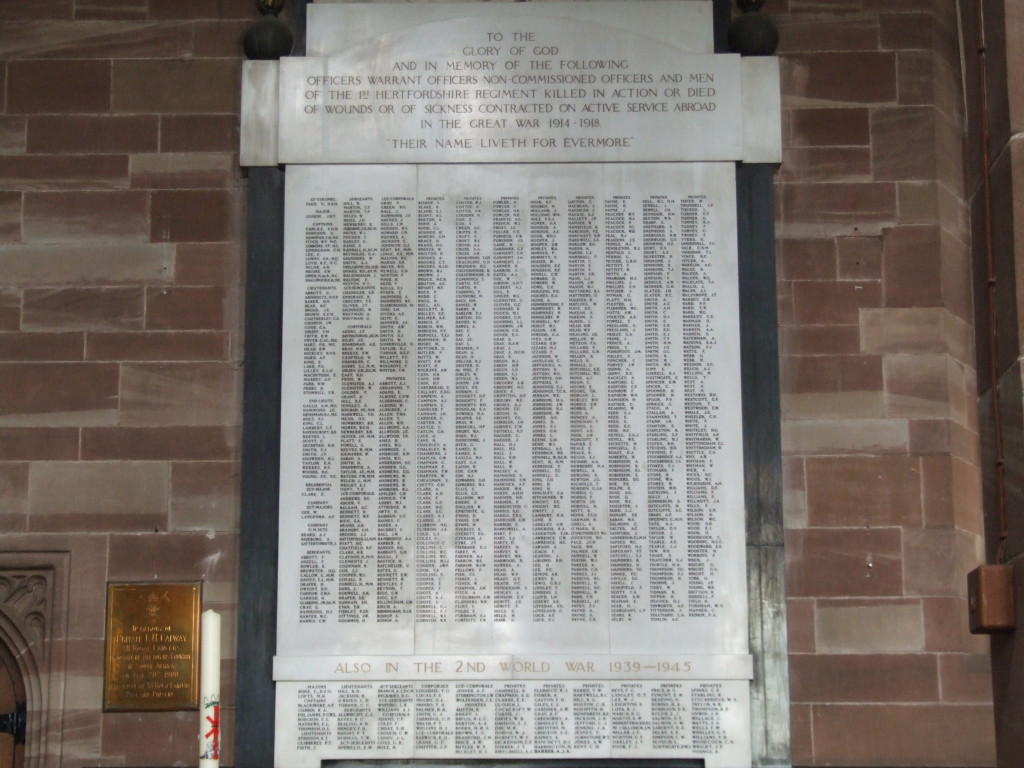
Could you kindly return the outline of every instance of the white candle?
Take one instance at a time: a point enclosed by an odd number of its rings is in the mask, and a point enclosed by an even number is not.
[[[220,753],[220,668],[221,620],[219,614],[211,610],[207,610],[202,613],[201,624],[200,682],[200,697],[199,762],[200,768],[218,768]]]

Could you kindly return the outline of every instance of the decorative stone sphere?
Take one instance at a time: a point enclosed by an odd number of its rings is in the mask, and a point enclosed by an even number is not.
[[[774,22],[769,16],[756,13],[744,13],[733,20],[728,31],[727,39],[730,47],[733,51],[745,56],[768,56],[773,54],[778,46],[779,34]]]
[[[275,60],[287,55],[291,52],[293,44],[293,34],[287,25],[275,16],[267,15],[252,25],[246,33],[243,42],[243,47],[248,60]]]

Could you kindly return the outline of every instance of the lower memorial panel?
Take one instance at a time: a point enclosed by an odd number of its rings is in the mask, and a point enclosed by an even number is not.
[[[471,681],[414,682],[279,682],[277,700],[277,765],[319,766],[323,759],[370,759],[659,758],[702,758],[707,767],[735,768],[750,764],[748,681],[733,680],[607,681],[550,680],[510,681]]]

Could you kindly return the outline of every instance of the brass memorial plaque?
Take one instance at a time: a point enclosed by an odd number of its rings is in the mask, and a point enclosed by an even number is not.
[[[109,583],[107,589],[105,664],[103,711],[158,711],[198,709],[199,687],[201,583],[176,583],[142,582],[138,583]]]

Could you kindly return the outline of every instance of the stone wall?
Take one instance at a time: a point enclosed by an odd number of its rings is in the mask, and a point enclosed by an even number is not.
[[[62,744],[63,766],[193,764],[197,714],[105,714],[101,712],[104,584],[122,580],[204,580],[206,603],[224,612],[225,765],[231,765],[240,421],[241,297],[244,180],[237,167],[238,63],[242,31],[256,17],[252,0],[0,0],[0,427],[0,564],[37,556],[11,553],[67,552],[67,623],[54,625],[64,647]],[[987,640],[967,634],[964,574],[982,559],[982,520],[969,255],[971,178],[962,165],[965,115],[957,5],[944,0],[768,0],[782,33],[785,160],[777,181],[779,268],[794,762],[799,765],[959,766],[995,764]],[[1021,0],[1012,0],[1008,19],[1021,23]]]
[[[794,763],[801,765],[992,765],[994,756],[987,639],[968,635],[965,574],[982,560],[982,527],[969,233],[963,162],[965,112],[961,73],[960,25],[954,0],[788,0],[768,4],[780,26],[783,79],[785,159],[777,180],[779,290]]]
[[[0,4],[0,148],[0,529],[0,566],[16,552],[69,551],[67,628],[54,640],[67,646],[61,744],[47,747],[65,766],[196,763],[198,713],[101,713],[105,586],[108,581],[203,580],[204,602],[224,616],[225,760],[230,766],[240,427],[241,295],[244,182],[237,164],[237,112],[241,34],[257,15],[252,0],[6,0]]]

